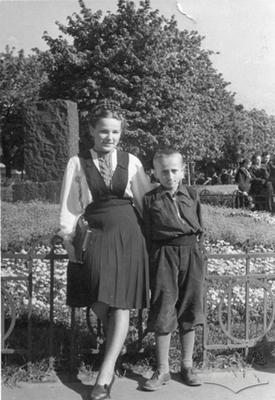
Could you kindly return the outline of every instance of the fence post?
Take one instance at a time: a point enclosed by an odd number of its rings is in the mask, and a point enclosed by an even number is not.
[[[232,288],[232,279],[230,279],[229,282],[229,288],[228,307],[228,313],[227,317],[228,325],[228,330],[229,334],[232,334],[231,330],[232,328],[231,317],[232,319],[232,306],[231,302]],[[231,339],[227,338],[227,342],[229,345],[230,340]]]
[[[33,251],[31,250],[29,254],[28,260],[25,263],[26,268],[27,266],[28,272],[28,323],[27,334],[28,340],[27,355],[28,361],[32,361],[32,306],[33,286]]]
[[[204,288],[203,299],[204,317],[203,332],[202,336],[203,346],[203,365],[204,367],[207,359],[207,341],[208,337],[207,326],[207,298],[208,278],[208,258],[206,254],[205,257],[205,273]]]
[[[138,346],[139,350],[140,350],[142,346],[143,334],[143,328],[142,324],[143,320],[143,312],[144,311],[140,310],[138,312]]]
[[[245,338],[246,342],[245,353],[246,358],[248,355],[248,350],[249,348],[247,342],[248,344],[249,338],[249,311],[250,313],[249,304],[249,291],[250,287],[249,283],[250,267],[250,260],[249,247],[247,247],[246,252],[246,274],[245,293],[245,302],[246,306],[245,321]]]
[[[1,287],[1,349],[2,351],[5,347],[5,342],[4,338],[5,332],[5,315],[4,304],[4,300],[2,290],[3,292],[3,287]]]
[[[49,356],[52,357],[53,355],[53,330],[54,310],[54,242],[52,239],[51,244],[51,248],[49,256],[50,258],[50,323],[49,342]]]
[[[264,319],[263,323],[264,327],[264,331],[266,330],[267,326],[267,293],[265,289],[264,292]],[[263,280],[264,284],[267,284],[267,280],[265,279]]]
[[[76,323],[75,314],[75,307],[71,307],[71,328],[70,347],[70,372],[72,373],[74,369],[75,363],[75,321]]]

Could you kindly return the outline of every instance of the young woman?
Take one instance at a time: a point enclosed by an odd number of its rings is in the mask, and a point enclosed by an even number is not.
[[[60,219],[61,231],[70,262],[75,262],[75,249],[73,245],[76,224],[79,216],[83,214],[92,231],[87,248],[84,255],[84,263],[80,272],[85,275],[86,288],[82,289],[88,291],[88,300],[93,310],[102,321],[106,335],[106,344],[104,357],[91,396],[92,400],[101,400],[109,397],[114,378],[115,364],[124,343],[129,328],[129,310],[143,308],[148,306],[148,265],[145,241],[140,227],[138,213],[142,213],[142,202],[144,194],[150,189],[150,183],[139,160],[131,154],[117,150],[125,122],[116,104],[105,100],[98,103],[88,115],[89,125],[89,131],[94,143],[93,148],[84,150],[69,160],[64,176],[62,190]]]

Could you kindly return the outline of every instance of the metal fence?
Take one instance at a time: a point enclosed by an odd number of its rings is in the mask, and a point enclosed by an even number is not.
[[[275,252],[261,253],[244,252],[233,254],[206,254],[206,267],[204,300],[205,322],[203,328],[203,360],[206,362],[209,351],[214,350],[243,348],[246,352],[272,328],[275,316],[275,300],[273,283],[275,279],[275,272],[258,273],[251,270],[251,262],[257,265],[257,260],[271,259],[274,267]],[[68,255],[56,253],[56,241],[53,239],[50,252],[46,255],[34,253],[32,249],[26,254],[20,254],[2,253],[2,265],[13,260],[23,260],[27,274],[23,276],[14,275],[10,276],[2,275],[2,285],[1,290],[2,306],[10,309],[10,325],[5,327],[5,310],[2,308],[2,354],[9,354],[27,352],[28,359],[32,359],[32,310],[33,288],[33,264],[35,260],[48,260],[50,277],[49,294],[49,342],[48,353],[49,357],[54,356],[53,340],[54,336],[54,313],[55,309],[54,298],[54,288],[55,266],[56,261],[66,261]],[[28,289],[26,294],[28,307],[28,351],[17,348],[13,349],[8,346],[8,339],[16,323],[16,314],[12,296],[7,289],[6,284],[10,281],[26,280]],[[237,276],[226,273],[221,275],[209,272],[208,264],[214,260],[218,260],[222,263],[233,259],[244,264],[243,273]],[[259,308],[262,312],[260,324],[260,330],[257,322],[257,333],[252,333],[250,327],[255,321],[251,321],[251,300],[254,296],[255,291],[261,291],[259,298]],[[72,370],[75,363],[75,335],[77,327],[76,320],[78,309],[72,308],[70,326],[71,331],[70,348],[70,366]],[[142,341],[147,333],[143,328],[142,318],[143,314],[139,311],[138,318],[138,345],[142,346]],[[234,291],[238,285],[242,288],[244,296],[241,308],[241,318],[238,314],[239,303],[235,301]],[[95,333],[90,321],[90,310],[86,309],[86,317],[88,326],[91,330],[92,335],[96,336],[101,327],[98,323]],[[211,332],[214,326],[215,331],[219,330],[220,341],[217,342],[217,334],[215,343],[211,343]],[[214,303],[208,295],[214,290],[218,297]],[[243,337],[235,334],[236,330],[242,333]]]
[[[275,280],[275,253],[262,253],[244,252],[246,253],[226,254],[209,254],[206,258],[206,275],[204,297],[204,302],[205,322],[203,332],[203,360],[207,361],[207,352],[211,350],[230,349],[236,349],[241,348],[245,349],[245,354],[248,355],[248,349],[252,347],[266,335],[273,325],[275,316],[275,288],[273,283]],[[219,260],[221,263],[234,260],[239,263],[243,261],[242,269],[244,273],[237,275],[233,275],[229,273],[225,273],[221,275],[210,273],[208,270],[208,265],[212,260]],[[213,322],[213,313],[211,313],[212,320],[209,320],[209,304],[211,307],[211,300],[209,300],[209,291],[214,288],[219,293],[216,310],[215,309],[216,318]],[[257,265],[260,260],[268,260],[272,260],[273,268],[273,272],[258,272],[252,270],[251,264]],[[211,337],[210,332],[214,325],[215,332],[220,332],[220,342],[211,343]],[[237,301],[242,297],[241,301]]]

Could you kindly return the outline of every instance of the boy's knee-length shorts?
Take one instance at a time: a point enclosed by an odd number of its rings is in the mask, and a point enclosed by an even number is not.
[[[148,330],[156,332],[158,334],[167,334],[175,330],[178,326],[182,331],[187,331],[204,322],[203,307],[204,259],[198,244],[197,238],[193,235],[185,238],[179,246],[171,245],[153,246],[150,256],[150,276],[151,302],[148,323]]]

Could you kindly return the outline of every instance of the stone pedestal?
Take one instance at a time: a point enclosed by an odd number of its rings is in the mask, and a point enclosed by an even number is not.
[[[65,100],[52,100],[37,103],[27,108],[24,115],[23,127],[24,131],[24,167],[26,174],[26,179],[36,182],[57,181],[62,180],[63,174],[69,157],[78,153],[79,139],[79,126],[77,104],[73,102]]]

